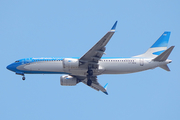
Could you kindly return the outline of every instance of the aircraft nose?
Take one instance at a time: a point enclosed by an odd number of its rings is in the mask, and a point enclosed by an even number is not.
[[[6,68],[9,70],[10,70],[11,66],[9,64]]]
[[[11,64],[6,67],[7,69],[12,71],[14,67],[15,66]]]

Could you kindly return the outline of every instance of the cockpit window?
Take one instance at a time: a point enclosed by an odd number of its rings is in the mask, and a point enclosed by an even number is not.
[[[19,60],[17,61],[14,62],[16,63],[21,62]]]

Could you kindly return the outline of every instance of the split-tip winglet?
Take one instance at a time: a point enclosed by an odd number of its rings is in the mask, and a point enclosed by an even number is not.
[[[117,26],[117,22],[119,21],[116,21],[111,29],[111,30],[115,30],[116,26]]]
[[[105,90],[107,90],[108,83],[106,83],[106,85],[104,87]]]
[[[104,87],[105,90],[107,90],[108,82]],[[107,91],[104,91],[105,94],[108,95]]]
[[[103,92],[107,95],[109,94],[107,92]]]

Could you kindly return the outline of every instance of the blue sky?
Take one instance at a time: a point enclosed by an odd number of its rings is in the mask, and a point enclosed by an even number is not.
[[[180,26],[180,10],[179,6],[180,2],[177,0],[166,1],[168,0],[153,0],[149,1],[139,0],[133,1],[121,0],[97,0],[99,1],[85,0],[68,1],[54,0],[49,1],[39,0],[23,1],[19,0],[15,1],[8,0],[6,1],[0,1],[0,54],[1,58],[0,67],[1,74],[0,87],[0,119],[5,120],[10,120],[14,119],[23,120],[37,120],[41,119],[46,120],[52,119],[71,120],[85,120],[100,119],[107,120],[111,119],[118,120],[170,120],[180,120],[180,88],[179,69],[180,65],[179,60],[180,42],[179,38]],[[108,44],[105,57],[127,57],[137,55],[145,52],[157,39],[164,31],[171,31],[170,41],[168,47],[172,45],[176,46],[169,58],[174,61],[169,65],[171,72],[167,72],[160,68],[137,73],[122,75],[103,75],[98,77],[99,81],[102,85],[109,83],[108,88],[108,96],[102,93],[94,90],[81,83],[73,87],[65,87],[60,85],[60,75],[26,75],[26,80],[22,82],[21,77],[7,70],[6,66],[18,59],[29,57],[80,57],[88,51],[112,26],[117,19],[118,21],[116,32]]]

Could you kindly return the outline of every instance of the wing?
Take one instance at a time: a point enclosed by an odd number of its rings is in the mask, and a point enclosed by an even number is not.
[[[82,68],[88,68],[88,66],[92,66],[90,67],[95,69],[98,68],[98,62],[101,58],[104,53],[106,44],[107,44],[113,35],[114,34],[117,23],[117,21],[116,21],[111,30],[103,37],[85,54],[79,59],[80,63],[81,63],[80,66]]]
[[[99,61],[103,55],[105,50],[105,47],[113,35],[114,34],[117,23],[117,20],[109,32],[96,43],[90,50],[79,59],[80,63],[80,68],[83,68],[88,69],[87,73],[89,74],[85,77],[81,76],[74,76],[76,77],[82,82],[87,85],[96,90],[99,91],[99,90],[105,93],[106,94],[108,94],[106,90],[106,86],[108,85],[105,85],[105,87],[103,87],[98,83],[97,76],[94,76],[92,72],[93,69],[97,69],[99,65],[98,64]]]
[[[92,79],[91,77],[92,83],[90,87],[98,91],[100,90],[101,91],[107,95],[108,95],[106,85],[107,87],[107,84],[103,87],[99,84],[96,76],[92,76],[94,77]],[[85,78],[82,82],[87,85],[87,78]]]

